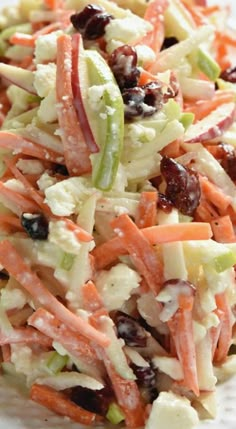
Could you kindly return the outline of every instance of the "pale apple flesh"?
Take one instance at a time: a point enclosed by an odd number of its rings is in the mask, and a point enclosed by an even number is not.
[[[206,117],[192,125],[188,129],[185,135],[185,143],[203,142],[204,141],[212,140],[221,136],[233,123],[235,119],[235,115],[236,111],[235,107],[235,103],[231,102],[232,103],[226,103],[221,105]]]
[[[33,83],[34,81],[34,74],[31,70],[26,70],[22,68],[10,65],[4,63],[0,63],[0,76],[7,80],[11,83],[23,89],[32,94],[38,95],[37,94],[37,92],[35,88]]]

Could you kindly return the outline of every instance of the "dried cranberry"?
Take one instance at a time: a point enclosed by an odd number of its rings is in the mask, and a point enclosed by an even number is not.
[[[0,280],[8,280],[9,279],[9,275],[7,271],[3,270],[1,270],[0,273]]]
[[[71,401],[88,411],[104,416],[106,415],[110,404],[114,400],[114,395],[112,390],[109,385],[100,390],[94,390],[79,386],[75,386],[77,387],[72,388],[70,396]]]
[[[88,4],[80,13],[76,13],[72,15],[71,15],[70,19],[72,24],[77,31],[82,32],[85,28],[87,24],[88,21],[94,16],[103,12],[104,12],[104,8],[103,10],[100,6],[93,4]]]
[[[173,205],[173,204],[170,199],[167,198],[167,196],[159,192],[158,197],[157,207],[162,210],[166,213],[170,213],[172,211]]]
[[[127,314],[120,311],[116,311],[112,316],[117,329],[118,337],[122,338],[128,346],[139,347],[146,347],[148,334],[145,329],[141,326],[137,320]]]
[[[131,364],[131,367],[137,379],[136,381],[139,386],[141,387],[154,388],[156,385],[156,375],[155,371],[150,367],[152,366],[144,367],[138,366],[134,364]]]
[[[230,67],[225,70],[220,74],[220,78],[228,82],[235,83],[236,83],[236,67]]]
[[[41,214],[37,214],[23,213],[21,216],[21,224],[29,236],[33,239],[42,240],[46,240],[48,236],[48,222],[45,217]]]
[[[137,86],[139,75],[140,77],[140,72],[137,66],[138,59],[136,51],[134,48],[128,45],[124,45],[114,50],[109,59],[109,64],[112,70],[118,84],[121,90],[125,88],[132,88]]]
[[[163,44],[161,48],[161,50],[167,49],[176,44],[179,42],[178,39],[177,39],[174,37],[167,37],[166,39],[165,37]]]
[[[201,192],[200,189],[200,185],[197,173],[191,169],[183,166],[171,158],[164,156],[161,161],[161,173],[165,180],[167,185],[165,193],[166,197],[171,200],[171,201],[177,209],[185,215],[193,215],[195,210],[199,206]]]
[[[75,29],[81,33],[85,39],[94,40],[104,35],[105,33],[105,28],[108,23],[113,19],[113,16],[108,14],[104,9],[96,5],[92,4],[88,4],[80,13],[73,14],[71,17],[71,22]]]
[[[222,161],[222,166],[233,181],[236,181],[236,156],[235,154],[233,155],[229,155],[225,157]]]
[[[152,106],[156,108],[156,110],[158,110],[162,107],[163,101],[162,85],[158,82],[157,81],[155,82],[150,82],[143,86],[141,87],[143,88],[145,92],[145,96],[144,101],[148,106]]]
[[[131,88],[127,89],[122,93],[123,99],[125,106],[125,117],[126,119],[130,119],[134,117],[141,116],[143,115],[144,107],[144,100],[145,94],[144,90],[140,87],[134,87],[136,88]],[[155,113],[155,109],[152,108],[153,113]]]

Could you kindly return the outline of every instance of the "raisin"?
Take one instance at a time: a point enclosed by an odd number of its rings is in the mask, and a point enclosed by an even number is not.
[[[163,96],[161,86],[158,82],[151,82],[147,84],[140,87],[130,88],[125,89],[122,94],[125,107],[125,118],[128,119],[139,116],[144,117],[151,116],[157,112],[162,107],[163,103]]]
[[[125,88],[132,88],[137,86],[140,73],[139,69],[137,68],[137,64],[138,60],[136,50],[132,47],[128,45],[124,45],[114,50],[109,59],[109,64],[112,70],[118,84],[118,85],[122,91]]]
[[[77,386],[71,389],[70,397],[71,401],[86,410],[95,413],[99,415],[106,416],[110,403],[114,400],[114,395],[112,390],[109,385],[100,390],[94,390],[79,386]]]
[[[33,239],[41,240],[45,240],[47,239],[49,230],[48,229],[48,222],[45,217],[41,214],[37,214],[23,213],[21,216],[21,224],[29,236]]]
[[[191,216],[199,205],[201,193],[200,189],[200,185],[197,173],[191,169],[180,164],[173,159],[168,157],[164,156],[161,161],[161,172],[166,182],[166,189],[165,193],[166,197],[170,200],[179,211],[185,215]]]
[[[54,173],[59,174],[63,176],[69,176],[69,174],[68,170],[65,165],[56,164],[54,168]]]
[[[173,205],[173,204],[170,199],[167,198],[167,196],[159,192],[158,197],[157,207],[162,210],[166,213],[170,213],[172,211]]]
[[[108,14],[104,9],[96,5],[92,4],[88,4],[80,13],[73,14],[70,18],[72,24],[75,29],[80,32],[85,39],[92,40],[99,38],[105,34],[105,29],[106,25],[110,23],[114,16]]]
[[[227,156],[223,159],[221,164],[222,166],[225,170],[229,176],[233,181],[236,181],[236,156],[234,153],[233,155],[229,155]]]
[[[137,379],[137,384],[141,387],[154,388],[156,385],[156,375],[155,371],[151,368],[151,366],[144,367],[138,366],[132,363],[131,366],[132,369]]]
[[[228,82],[232,83],[236,83],[236,67],[230,67],[225,70],[220,74],[220,78]]]
[[[141,326],[137,320],[127,314],[120,311],[116,311],[113,315],[113,319],[117,329],[118,337],[122,338],[128,346],[139,347],[146,347],[148,334],[145,329]]]

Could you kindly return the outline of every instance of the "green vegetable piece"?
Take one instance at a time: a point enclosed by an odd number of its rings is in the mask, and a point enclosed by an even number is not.
[[[8,27],[1,32],[1,38],[4,40],[9,40],[11,36],[17,32],[25,34],[32,34],[32,25],[28,23],[24,23],[24,24],[15,25],[10,27]]]
[[[113,424],[118,424],[125,419],[125,417],[122,411],[119,406],[115,403],[111,403],[109,407],[108,411],[106,415],[106,418]]]
[[[213,59],[211,55],[201,48],[199,48],[197,52],[197,64],[200,70],[212,81],[216,81],[216,80],[219,76],[221,72],[221,69],[217,62]]]
[[[1,34],[0,36],[0,56],[4,56],[7,49],[7,45],[5,41],[2,39]]]
[[[69,271],[72,267],[75,257],[75,255],[70,253],[67,253],[65,252],[62,259],[60,266],[63,269],[67,271]]]
[[[124,106],[122,96],[112,73],[108,65],[98,52],[94,51],[86,51],[86,58],[90,75],[90,85],[103,86],[102,105],[102,109],[97,115],[96,119],[100,130],[97,143],[100,149],[99,153],[92,156],[93,170],[92,175],[93,185],[97,188],[104,191],[109,191],[112,187],[115,180],[119,164],[123,146],[124,134]]]
[[[193,113],[189,112],[187,113],[183,113],[180,118],[179,120],[182,124],[184,126],[185,130],[193,123],[195,116]]]
[[[52,352],[52,354],[49,359],[47,363],[47,367],[51,373],[56,374],[60,372],[66,365],[68,361],[68,356],[63,356],[58,353],[55,351],[56,352]]]
[[[229,252],[222,254],[218,256],[213,259],[215,271],[216,270],[218,274],[219,273],[224,271],[236,264],[236,253],[229,251]]]

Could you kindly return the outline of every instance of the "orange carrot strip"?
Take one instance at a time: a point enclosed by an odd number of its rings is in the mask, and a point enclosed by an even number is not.
[[[184,376],[184,385],[188,388],[192,390],[198,397],[199,393],[199,390],[197,374],[196,361],[196,353],[193,332],[192,306],[194,297],[190,296],[185,296],[185,308],[179,308],[172,318],[167,322],[176,347],[177,355],[180,361],[183,370]],[[186,300],[190,301],[189,302],[188,306],[186,306]]]
[[[18,229],[22,230],[23,229],[20,222],[19,218],[16,217],[10,214],[0,214],[0,226],[3,223],[5,223],[11,226],[13,226]]]
[[[34,384],[31,388],[30,395],[30,399],[38,403],[59,415],[66,417],[68,417],[72,420],[81,424],[89,426],[94,422],[96,418],[96,414],[90,412],[85,410],[77,405],[73,402],[68,399],[64,393],[56,391],[50,387],[43,385]]]
[[[164,17],[163,15],[169,4],[168,0],[154,0],[148,4],[144,17],[144,19],[148,21],[153,25],[153,29],[147,33],[144,37],[137,41],[135,44],[141,44],[146,45],[153,49],[155,53],[158,53],[160,50],[164,41],[165,36]]]
[[[125,414],[125,420],[127,427],[132,428],[136,428],[144,426],[144,408],[142,402],[140,393],[136,383],[134,381],[123,379],[115,370],[112,364],[109,360],[105,358],[104,360],[105,366],[112,384],[118,403],[122,410]]]
[[[114,219],[111,223],[114,232],[121,236],[122,236],[121,240],[124,246],[134,262],[135,265],[140,273],[145,279],[150,288],[154,294],[158,293],[161,287],[163,280],[163,269],[162,264],[158,258],[157,254],[155,250],[150,244],[148,240],[138,228],[132,221],[128,215],[124,214]]]
[[[175,158],[181,155],[180,141],[178,138],[163,148],[161,152],[160,152],[162,156],[166,156],[171,158]]]
[[[52,340],[40,332],[32,328],[28,327],[25,328],[23,327],[21,328],[16,328],[11,332],[7,335],[6,335],[2,332],[0,332],[0,345],[12,344],[21,343],[27,344],[30,343],[37,343],[43,345],[41,346],[51,347],[52,345]]]
[[[142,229],[142,234],[144,235],[151,245],[159,244],[177,241],[196,240],[202,240],[212,238],[212,232],[209,223],[201,222],[193,222],[191,223],[184,223],[168,225],[160,225],[148,228]],[[95,265],[98,270],[102,269],[117,260],[118,257],[128,253],[128,252],[120,237],[115,237],[95,248],[92,252],[95,259]]]
[[[218,208],[223,209],[221,210],[226,210],[227,208],[230,204],[232,200],[229,196],[224,194],[224,192],[213,183],[208,180],[207,177],[200,176],[199,178],[202,192],[207,200],[208,200]]]
[[[142,70],[140,74],[139,81],[139,85],[141,86],[154,81],[154,82],[158,80],[157,76],[156,76],[153,74],[145,70]]]
[[[212,360],[214,359],[214,355],[216,350],[221,330],[222,321],[224,317],[224,313],[220,309],[216,308],[214,311],[214,315],[215,313],[219,319],[219,323],[216,327],[212,326],[209,330],[210,337],[212,345]]]
[[[216,91],[214,98],[210,100],[202,100],[192,103],[187,103],[184,108],[185,113],[186,112],[190,112],[194,113],[195,117],[195,121],[203,119],[204,117],[208,115],[220,105],[226,103],[234,101],[234,96],[232,92],[230,91]]]
[[[28,324],[34,327],[44,334],[52,339],[61,343],[73,356],[86,359],[86,361],[90,363],[97,364],[98,359],[96,358],[96,354],[94,350],[91,346],[88,339],[82,335],[78,332],[73,331],[62,323],[52,314],[42,308],[38,308],[30,317],[28,320]]]
[[[225,215],[227,216],[222,216],[217,218],[212,221],[211,224],[212,229],[215,240],[222,243],[234,242],[236,241],[236,237],[235,235],[233,225],[229,215]]]
[[[228,33],[224,32],[216,31],[216,37],[218,37],[221,41],[222,42],[233,47],[236,47],[236,38]]]
[[[44,0],[44,4],[48,9],[55,10],[57,6],[57,0]]]
[[[10,362],[11,360],[11,349],[9,344],[4,344],[6,345],[2,345],[1,348],[3,362]]]
[[[15,165],[11,165],[13,164],[5,158],[5,162],[8,167],[12,172],[16,179],[17,179],[22,183],[32,199],[34,200],[43,211],[46,214],[51,215],[51,211],[50,209],[44,201],[43,197],[38,193],[40,192],[36,190],[27,179],[18,169]]]
[[[72,65],[72,46],[71,37],[65,34],[64,34],[58,38],[57,47],[58,45],[56,90],[57,94],[58,118],[60,127],[63,131],[62,138],[67,168],[71,175],[78,175],[90,172],[91,170],[91,163],[89,157],[90,154],[87,146],[84,140],[82,131],[78,120],[76,111],[73,104],[73,94],[71,81]]]
[[[94,329],[89,323],[78,316],[75,315],[62,304],[49,292],[36,274],[34,273],[14,247],[8,240],[5,240],[0,243],[0,262],[5,268],[32,296],[36,300],[49,311],[53,313],[58,319],[71,329],[75,331],[78,331],[88,338],[102,346],[105,347],[109,344],[109,339],[103,334]]]
[[[33,156],[33,157],[60,164],[64,164],[64,160],[62,156],[48,148],[45,148],[34,143],[17,135],[7,131],[0,131],[0,147],[8,149],[14,151],[18,153],[22,153],[26,155]]]
[[[7,207],[17,215],[21,212],[28,212],[32,213],[37,212],[38,208],[38,207],[35,203],[19,193],[11,189],[4,185],[4,183],[0,182],[0,199]],[[9,205],[7,204],[9,201]]]
[[[83,285],[81,291],[83,303],[83,308],[86,310],[93,312],[98,310],[104,307],[101,297],[95,285],[91,280]]]
[[[200,9],[196,6],[190,5],[188,1],[182,0],[182,3],[186,9],[190,14],[194,21],[197,26],[200,26],[209,24],[208,20],[205,18],[204,13],[202,13]]]
[[[222,315],[221,320],[221,326],[220,333],[216,349],[214,355],[214,359],[213,357],[215,363],[220,363],[224,362],[227,357],[229,349],[231,344],[232,338],[232,329],[233,319],[230,307],[230,304],[227,298],[226,293],[216,294],[215,296],[217,308],[220,310]]]
[[[140,198],[139,204],[137,209],[137,213],[135,218],[135,222],[138,228],[145,228],[150,227],[155,225],[157,220],[157,205],[158,195],[156,191],[154,192],[142,192]]]
[[[220,6],[218,5],[214,5],[212,6],[208,6],[200,9],[205,16],[207,16],[219,11],[220,11]]]
[[[65,227],[69,230],[73,232],[78,240],[81,241],[85,242],[89,242],[93,240],[93,236],[72,221],[66,218],[62,218],[65,223]]]
[[[23,33],[15,32],[10,38],[10,43],[14,45],[19,45],[25,47],[34,47],[35,43],[35,38],[31,35]]]
[[[194,215],[194,219],[201,222],[205,222],[209,223],[213,220],[217,218],[218,218],[219,214],[218,213],[215,209],[210,202],[207,201],[203,198],[202,197],[200,203],[198,206],[196,210]]]

